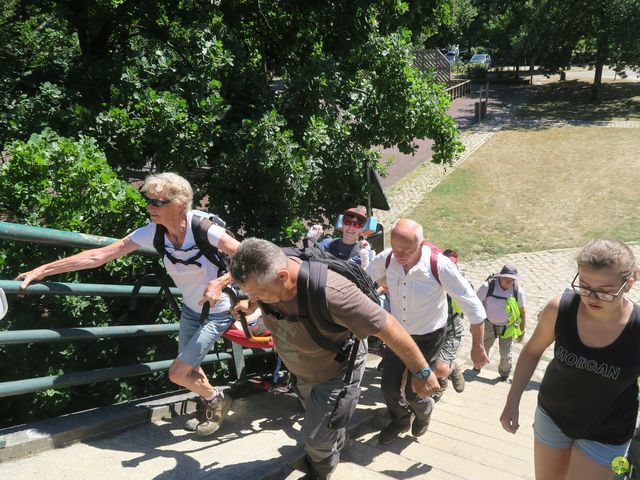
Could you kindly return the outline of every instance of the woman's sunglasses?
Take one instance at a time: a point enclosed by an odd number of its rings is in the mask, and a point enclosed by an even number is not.
[[[169,203],[171,203],[171,200],[168,200],[154,199],[144,196],[145,202],[146,200],[147,205],[152,205],[156,207],[161,207]]]
[[[344,226],[352,226],[356,228],[361,228],[363,225],[364,224],[360,221],[345,219],[342,222]]]

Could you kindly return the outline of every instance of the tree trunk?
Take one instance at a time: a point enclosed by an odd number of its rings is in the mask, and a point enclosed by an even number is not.
[[[518,59],[516,59],[515,72],[515,77],[517,78],[519,75],[519,66],[520,60]]]
[[[601,59],[598,59],[595,68],[594,83],[593,81],[591,93],[590,101],[599,101],[599,92],[602,81],[603,63]]]

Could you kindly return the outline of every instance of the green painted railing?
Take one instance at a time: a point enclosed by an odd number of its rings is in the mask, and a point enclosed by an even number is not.
[[[30,284],[24,291],[20,291],[20,281],[10,280],[0,280],[0,287],[8,294],[47,295],[88,296],[123,297],[131,297],[134,285],[90,284],[84,284],[57,282],[41,282]],[[152,286],[141,286],[138,295],[145,297],[156,296],[160,294],[160,287]],[[175,296],[180,296],[180,291],[176,288],[171,288],[170,291]]]
[[[176,334],[179,330],[179,323],[162,324],[50,329],[12,330],[0,331],[0,346],[33,343],[40,343],[93,340],[101,338],[114,338]],[[143,375],[168,369],[172,363],[173,359],[43,377],[4,382],[0,382],[0,398],[54,388],[62,388],[98,382]],[[116,239],[30,226],[0,222],[0,238],[11,240],[75,248],[92,248],[101,247],[113,243]],[[40,282],[31,284],[22,292],[20,288],[21,281],[11,280],[0,280],[0,288],[8,295],[61,295],[84,296],[113,296],[124,297],[131,296],[134,289],[134,285],[81,284],[58,282]],[[208,364],[231,360],[235,367],[236,378],[241,379],[245,374],[245,357],[258,356],[273,353],[273,349],[245,349],[232,342],[231,354],[224,352],[206,355],[202,363]],[[161,287],[151,286],[141,286],[137,295],[145,297],[162,295]],[[141,249],[135,253],[151,256],[159,256],[155,250]],[[181,296],[177,288],[169,288],[173,296]]]
[[[9,240],[42,244],[73,248],[86,248],[84,249],[103,247],[115,242],[117,238],[106,237],[46,228],[42,227],[23,225],[6,222],[0,222],[0,238]],[[146,248],[141,248],[134,253],[150,256],[160,257],[154,249]]]

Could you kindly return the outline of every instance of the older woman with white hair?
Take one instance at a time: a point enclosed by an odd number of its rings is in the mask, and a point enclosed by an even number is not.
[[[229,281],[229,275],[220,276],[218,267],[199,248],[193,228],[195,215],[197,220],[208,217],[206,213],[192,210],[193,191],[188,181],[175,173],[162,173],[147,177],[142,188],[151,222],[108,246],[84,251],[75,255],[42,265],[30,271],[18,275],[17,279],[22,280],[21,288],[25,289],[30,283],[58,273],[94,268],[144,247],[154,247],[162,253],[165,267],[184,297],[180,321],[179,342],[179,353],[169,370],[169,377],[171,381],[199,395],[202,403],[197,416],[187,422],[186,428],[201,436],[216,432],[232,400],[220,390],[212,387],[200,365],[215,340],[225,332],[231,322],[230,299],[220,291]],[[219,225],[211,224],[206,231],[206,239],[210,245],[229,255],[235,254],[238,243]],[[202,305],[207,302],[214,306],[204,324],[200,324],[200,313]]]

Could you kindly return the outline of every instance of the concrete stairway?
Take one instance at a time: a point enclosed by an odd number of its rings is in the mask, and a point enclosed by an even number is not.
[[[111,434],[40,453],[34,456],[0,462],[0,477],[18,480],[38,478],[73,480],[107,477],[126,480],[148,479],[177,480],[257,478],[293,480],[303,478],[304,473],[294,468],[304,454],[300,432],[301,413],[294,399],[261,392],[235,401],[229,416],[218,433],[209,438],[197,438],[181,429],[186,416],[172,416],[169,409],[164,408],[165,417]],[[332,478],[338,480],[390,478],[467,479],[496,479],[533,478],[531,425],[536,396],[535,385],[523,395],[520,432],[514,435],[503,432],[498,420],[509,385],[498,381],[498,373],[490,366],[478,374],[466,368],[467,387],[461,395],[450,388],[435,408],[428,433],[419,439],[406,434],[384,449],[377,443],[377,433],[388,421],[379,388],[380,374],[375,368],[380,358],[371,355],[364,383],[363,396],[351,425],[349,444],[343,453],[343,459]]]

